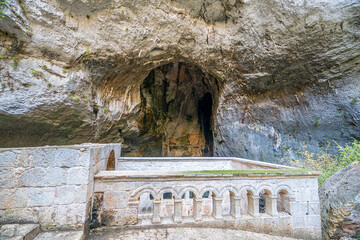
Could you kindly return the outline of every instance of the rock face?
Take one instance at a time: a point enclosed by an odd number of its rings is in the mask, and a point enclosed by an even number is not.
[[[348,142],[360,133],[359,21],[359,2],[340,0],[331,1],[279,0],[268,1],[238,0],[163,1],[103,0],[99,1],[41,0],[10,0],[10,7],[4,7],[5,18],[0,21],[0,147],[30,146],[92,142],[122,142],[127,155],[192,155],[236,156],[275,162],[282,157],[293,158],[303,142],[309,143],[310,151],[317,151],[329,140],[335,140],[340,144]]]
[[[360,162],[356,162],[343,169],[342,169],[326,180],[319,190],[321,206],[322,230],[324,239],[339,239],[343,237],[346,239],[352,238],[357,239],[360,235]]]

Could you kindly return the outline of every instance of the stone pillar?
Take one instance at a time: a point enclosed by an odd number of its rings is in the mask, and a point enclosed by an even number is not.
[[[213,198],[213,210],[212,214],[215,219],[222,219],[222,200],[223,200],[222,198],[214,197]]]
[[[125,220],[126,224],[133,225],[137,224],[138,220],[138,211],[139,201],[130,201],[126,210],[125,216]]]
[[[266,204],[265,209],[266,213],[270,214],[272,216],[278,216],[277,205],[277,196],[274,196],[265,194],[265,198]]]
[[[201,214],[202,208],[202,199],[193,198],[193,214],[195,221],[201,221],[202,219],[202,212]]]
[[[153,203],[153,214],[152,223],[157,224],[161,223],[160,212],[161,201],[159,200],[154,200]]]
[[[240,202],[241,197],[239,196],[230,196],[230,202],[231,208],[230,213],[233,217],[237,219],[240,218],[241,214],[241,207]]]
[[[174,210],[173,221],[176,223],[182,223],[182,199],[175,199],[174,202]]]
[[[251,215],[255,217],[259,216],[259,196],[254,196],[250,194],[247,194],[248,198],[248,213]]]

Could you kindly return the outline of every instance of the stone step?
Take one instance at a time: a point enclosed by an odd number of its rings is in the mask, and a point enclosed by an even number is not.
[[[33,240],[38,234],[40,230],[40,228],[39,224],[7,224],[0,226],[0,240]]]
[[[84,239],[84,235],[82,231],[50,231],[46,232],[42,232],[39,234],[37,236],[34,240],[76,240],[82,240]]]

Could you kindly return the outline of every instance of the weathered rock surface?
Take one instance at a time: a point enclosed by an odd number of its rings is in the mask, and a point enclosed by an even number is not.
[[[39,232],[40,228],[39,224],[8,224],[0,226],[0,239],[3,240],[31,240],[35,238]]]
[[[177,155],[181,152],[190,155],[213,154],[217,156],[236,156],[269,161],[293,157],[304,141],[310,144],[310,150],[317,151],[329,140],[335,140],[340,144],[351,141],[352,137],[358,137],[360,132],[359,21],[360,3],[355,0],[316,1],[294,0],[255,1],[251,0],[154,1],[104,0],[99,1],[41,0],[10,0],[10,7],[4,10],[6,16],[0,23],[0,147],[69,144],[87,142],[123,142],[124,150],[130,155]],[[174,66],[162,77],[158,75],[157,82],[166,79],[163,93],[146,98],[141,88],[151,72],[159,73],[167,66]],[[210,121],[210,136],[201,119],[201,94],[211,94],[212,110],[206,121]],[[178,67],[179,62],[189,69],[183,77],[185,85],[177,84],[173,74]],[[185,106],[189,114],[183,114],[180,105]],[[159,100],[163,100],[162,104],[168,108],[160,108]]]
[[[55,240],[65,240],[69,239],[74,240],[82,240],[84,239],[84,235],[82,231],[51,231],[47,232],[42,232],[34,239],[37,240],[46,240],[50,239]]]
[[[321,206],[322,230],[325,239],[357,239],[360,235],[360,162],[356,162],[337,172],[332,176],[326,180],[319,190]]]

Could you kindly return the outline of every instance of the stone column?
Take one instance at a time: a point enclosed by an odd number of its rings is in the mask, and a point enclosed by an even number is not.
[[[175,199],[174,202],[174,210],[173,221],[176,223],[182,223],[182,199]]]
[[[212,214],[215,219],[222,219],[222,200],[223,200],[222,198],[214,197],[213,198],[213,210]]]
[[[254,196],[250,194],[246,195],[248,196],[248,213],[253,216],[255,217],[259,216],[259,196]]]
[[[126,210],[125,215],[125,222],[130,225],[133,225],[137,224],[138,220],[138,211],[139,201],[130,201]]]
[[[272,216],[278,216],[277,205],[277,196],[274,196],[265,194],[265,200],[266,202],[265,211]]]
[[[159,200],[153,200],[153,214],[152,223],[157,224],[161,223],[160,212],[161,201]]]
[[[201,221],[202,219],[202,212],[201,214],[202,206],[202,199],[193,198],[193,214],[195,221]]]
[[[231,208],[230,213],[233,217],[237,219],[240,218],[241,214],[241,207],[240,202],[241,197],[239,196],[230,196],[230,200]]]

